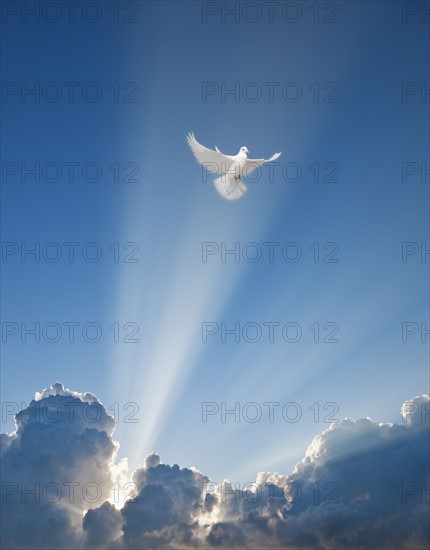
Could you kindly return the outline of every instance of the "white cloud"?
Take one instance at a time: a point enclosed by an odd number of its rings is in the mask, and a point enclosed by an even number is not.
[[[120,487],[129,498],[120,510],[112,504],[112,485],[123,482],[126,463],[114,464],[117,445],[112,438],[115,423],[94,394],[66,391],[61,384],[55,384],[37,395],[28,407],[16,415],[17,431],[10,435],[2,434],[3,455],[2,460],[2,544],[8,548],[114,548],[124,550],[130,548],[232,548],[291,547],[387,549],[400,548],[427,548],[430,541],[427,519],[429,510],[429,416],[426,412],[430,402],[429,396],[420,396],[402,405],[403,424],[377,423],[368,418],[355,421],[348,419],[332,426],[312,441],[303,458],[289,475],[263,472],[259,473],[255,483],[241,489],[226,481],[217,486],[196,469],[163,464],[156,452],[151,453],[130,480],[127,491]],[[75,484],[73,500],[69,498],[71,483]],[[63,491],[58,499],[53,498],[58,487]],[[101,491],[98,499],[93,489]]]
[[[5,548],[66,548],[82,546],[82,517],[87,509],[98,506],[108,498],[113,480],[111,469],[118,445],[111,439],[115,423],[95,396],[67,391],[59,384],[55,384],[36,397],[28,406],[16,415],[16,432],[13,438],[6,439],[7,447],[3,453],[1,465],[2,494],[3,504],[1,513],[2,525],[2,541]]]

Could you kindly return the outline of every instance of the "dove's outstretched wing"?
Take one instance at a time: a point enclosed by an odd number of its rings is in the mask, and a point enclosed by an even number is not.
[[[225,155],[216,147],[212,150],[200,144],[196,139],[193,133],[188,133],[187,140],[189,145],[198,162],[207,166],[211,173],[225,173],[233,163],[235,157]]]
[[[269,162],[274,161],[281,156],[282,153],[276,153],[269,159],[247,159],[245,164],[242,170],[242,172],[245,177],[252,173],[257,168],[265,163]]]

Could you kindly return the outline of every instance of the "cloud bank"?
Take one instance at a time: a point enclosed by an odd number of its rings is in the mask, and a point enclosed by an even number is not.
[[[430,542],[428,515],[430,498],[429,453],[430,396],[423,395],[402,403],[402,424],[378,423],[368,418],[355,421],[347,419],[331,426],[311,442],[304,457],[290,474],[260,472],[254,482],[241,487],[226,481],[217,485],[196,469],[163,464],[156,453],[151,453],[129,479],[125,476],[125,465],[114,462],[119,443],[113,440],[115,422],[94,394],[73,392],[56,383],[36,396],[29,406],[16,414],[16,432],[1,435],[2,547],[10,549],[105,549],[269,548],[412,549],[429,548]]]

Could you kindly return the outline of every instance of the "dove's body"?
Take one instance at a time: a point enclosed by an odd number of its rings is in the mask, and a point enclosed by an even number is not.
[[[246,153],[240,152],[235,158],[234,162],[233,162],[225,173],[227,174],[234,175],[235,180],[239,181],[244,174],[244,169],[247,161],[247,157]]]
[[[243,176],[247,176],[255,169],[267,162],[276,160],[282,153],[277,153],[267,160],[263,159],[248,159],[248,148],[242,147],[237,155],[233,156],[223,154],[217,147],[213,150],[207,148],[200,144],[195,138],[194,134],[190,133],[187,138],[189,144],[197,160],[208,169],[210,173],[214,174],[218,173],[222,175],[214,180],[214,184],[218,192],[225,198],[229,200],[233,200],[242,196],[246,192],[247,188],[241,180]]]

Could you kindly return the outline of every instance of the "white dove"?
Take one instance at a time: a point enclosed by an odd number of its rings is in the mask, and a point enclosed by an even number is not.
[[[229,200],[234,200],[239,198],[246,192],[247,188],[241,179],[245,176],[248,176],[254,170],[265,163],[276,160],[282,153],[276,153],[269,159],[248,159],[248,150],[246,146],[241,147],[237,155],[233,156],[223,154],[216,146],[214,151],[201,145],[196,139],[193,133],[188,133],[187,140],[189,145],[198,162],[206,167],[210,173],[222,175],[214,180],[215,187],[220,195]]]

